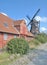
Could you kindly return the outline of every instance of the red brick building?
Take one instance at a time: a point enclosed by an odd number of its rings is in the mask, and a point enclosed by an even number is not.
[[[4,47],[9,40],[13,38],[19,37],[23,37],[27,40],[28,39],[29,40],[33,38],[33,34],[30,33],[30,31],[29,33],[27,28],[26,25],[25,20],[17,20],[15,21],[13,20],[7,16],[3,15],[4,14],[0,13],[0,48]]]

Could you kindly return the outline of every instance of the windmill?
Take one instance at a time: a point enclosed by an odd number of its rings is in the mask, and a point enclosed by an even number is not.
[[[30,32],[34,34],[39,34],[40,22],[39,20],[38,22],[35,18],[36,16],[40,10],[39,8],[32,18],[31,20],[29,16],[26,16],[30,21],[27,26],[31,25]]]

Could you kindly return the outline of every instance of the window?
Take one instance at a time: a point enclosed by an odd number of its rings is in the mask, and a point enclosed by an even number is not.
[[[4,26],[7,27],[8,27],[8,25],[5,21]]]
[[[14,38],[16,38],[16,35],[14,35]]]
[[[7,40],[8,36],[7,34],[4,34],[4,40]]]

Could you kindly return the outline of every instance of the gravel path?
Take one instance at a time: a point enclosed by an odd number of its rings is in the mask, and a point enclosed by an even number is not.
[[[47,43],[43,44],[41,44],[40,47],[39,45],[37,49],[43,50],[47,51]]]
[[[38,46],[37,50],[35,50],[32,52],[36,54],[36,55],[32,60],[31,62],[26,65],[47,65],[47,43],[46,43],[44,44],[43,44],[39,46]]]

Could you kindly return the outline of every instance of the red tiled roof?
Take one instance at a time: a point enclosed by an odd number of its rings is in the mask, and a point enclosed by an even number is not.
[[[13,24],[14,26],[13,21],[13,20],[9,18],[9,17],[2,14],[0,14],[0,32],[4,32],[8,33],[19,34],[18,30],[15,28],[14,28]],[[7,21],[8,27],[4,26],[4,22],[5,24]]]
[[[34,37],[34,35],[30,32],[28,30],[27,36],[30,36]]]
[[[15,22],[14,20],[14,25],[20,25],[21,23],[25,23],[25,20],[16,20]]]

